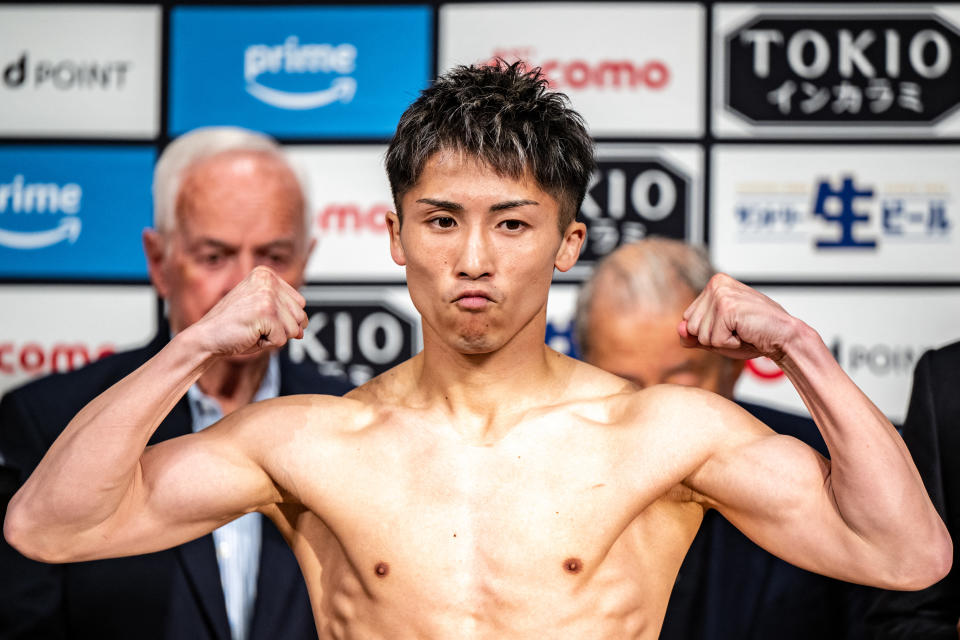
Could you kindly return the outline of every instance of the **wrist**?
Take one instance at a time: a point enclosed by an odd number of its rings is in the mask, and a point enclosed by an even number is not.
[[[202,367],[211,363],[219,356],[210,346],[210,341],[204,339],[202,328],[194,324],[175,334],[169,343],[179,353],[189,360],[192,365]]]
[[[825,360],[833,360],[832,355],[817,331],[799,319],[793,318],[792,322],[782,346],[781,356],[776,362],[786,374],[797,373],[810,366],[817,367],[823,366]]]

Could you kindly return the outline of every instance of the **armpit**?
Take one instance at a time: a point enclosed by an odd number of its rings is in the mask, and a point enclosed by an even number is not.
[[[676,502],[690,502],[699,504],[705,507],[709,506],[707,498],[698,492],[683,484],[677,484],[667,492],[666,497],[668,500]]]

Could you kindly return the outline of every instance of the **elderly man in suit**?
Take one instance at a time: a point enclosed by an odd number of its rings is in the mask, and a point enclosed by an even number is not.
[[[151,281],[165,303],[167,319],[148,346],[106,358],[78,371],[46,377],[7,394],[0,404],[0,454],[23,482],[73,415],[89,401],[152,357],[176,334],[198,320],[257,265],[268,265],[292,286],[300,286],[311,249],[307,207],[300,181],[273,139],[238,128],[214,127],[189,132],[168,146],[157,163],[154,176],[155,228],[144,231],[143,240]],[[0,636],[7,638],[191,638],[237,640],[316,638],[315,626],[302,575],[288,546],[270,520],[253,512],[201,538],[166,551],[146,555],[61,565],[31,562],[0,541]],[[320,375],[316,367],[291,362],[284,352],[270,351],[226,358],[203,374],[153,435],[150,444],[202,429],[248,403],[277,396],[304,393],[341,394],[350,388],[344,381]]]

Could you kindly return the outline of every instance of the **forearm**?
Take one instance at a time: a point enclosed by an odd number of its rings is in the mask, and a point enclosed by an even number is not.
[[[96,527],[115,513],[138,480],[140,458],[151,435],[167,414],[212,361],[209,354],[196,347],[188,330],[178,336],[164,349],[141,367],[97,397],[75,416],[50,448],[28,480],[11,501],[4,533],[22,543],[59,545],[60,541]]]
[[[794,338],[784,345],[784,355],[779,364],[794,385],[821,431],[830,454],[830,474],[826,487],[846,525],[872,550],[890,563],[885,569],[898,581],[902,571],[923,573],[922,567],[930,567],[929,577],[923,576],[920,583],[940,578],[944,558],[949,558],[950,542],[944,526],[931,503],[905,444],[887,418],[863,393],[839,366],[816,332],[798,320]]]

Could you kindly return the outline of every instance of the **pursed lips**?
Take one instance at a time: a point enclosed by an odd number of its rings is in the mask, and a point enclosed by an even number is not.
[[[467,290],[460,293],[453,301],[459,308],[466,310],[482,310],[488,305],[494,302],[493,298],[486,291],[478,290]]]

